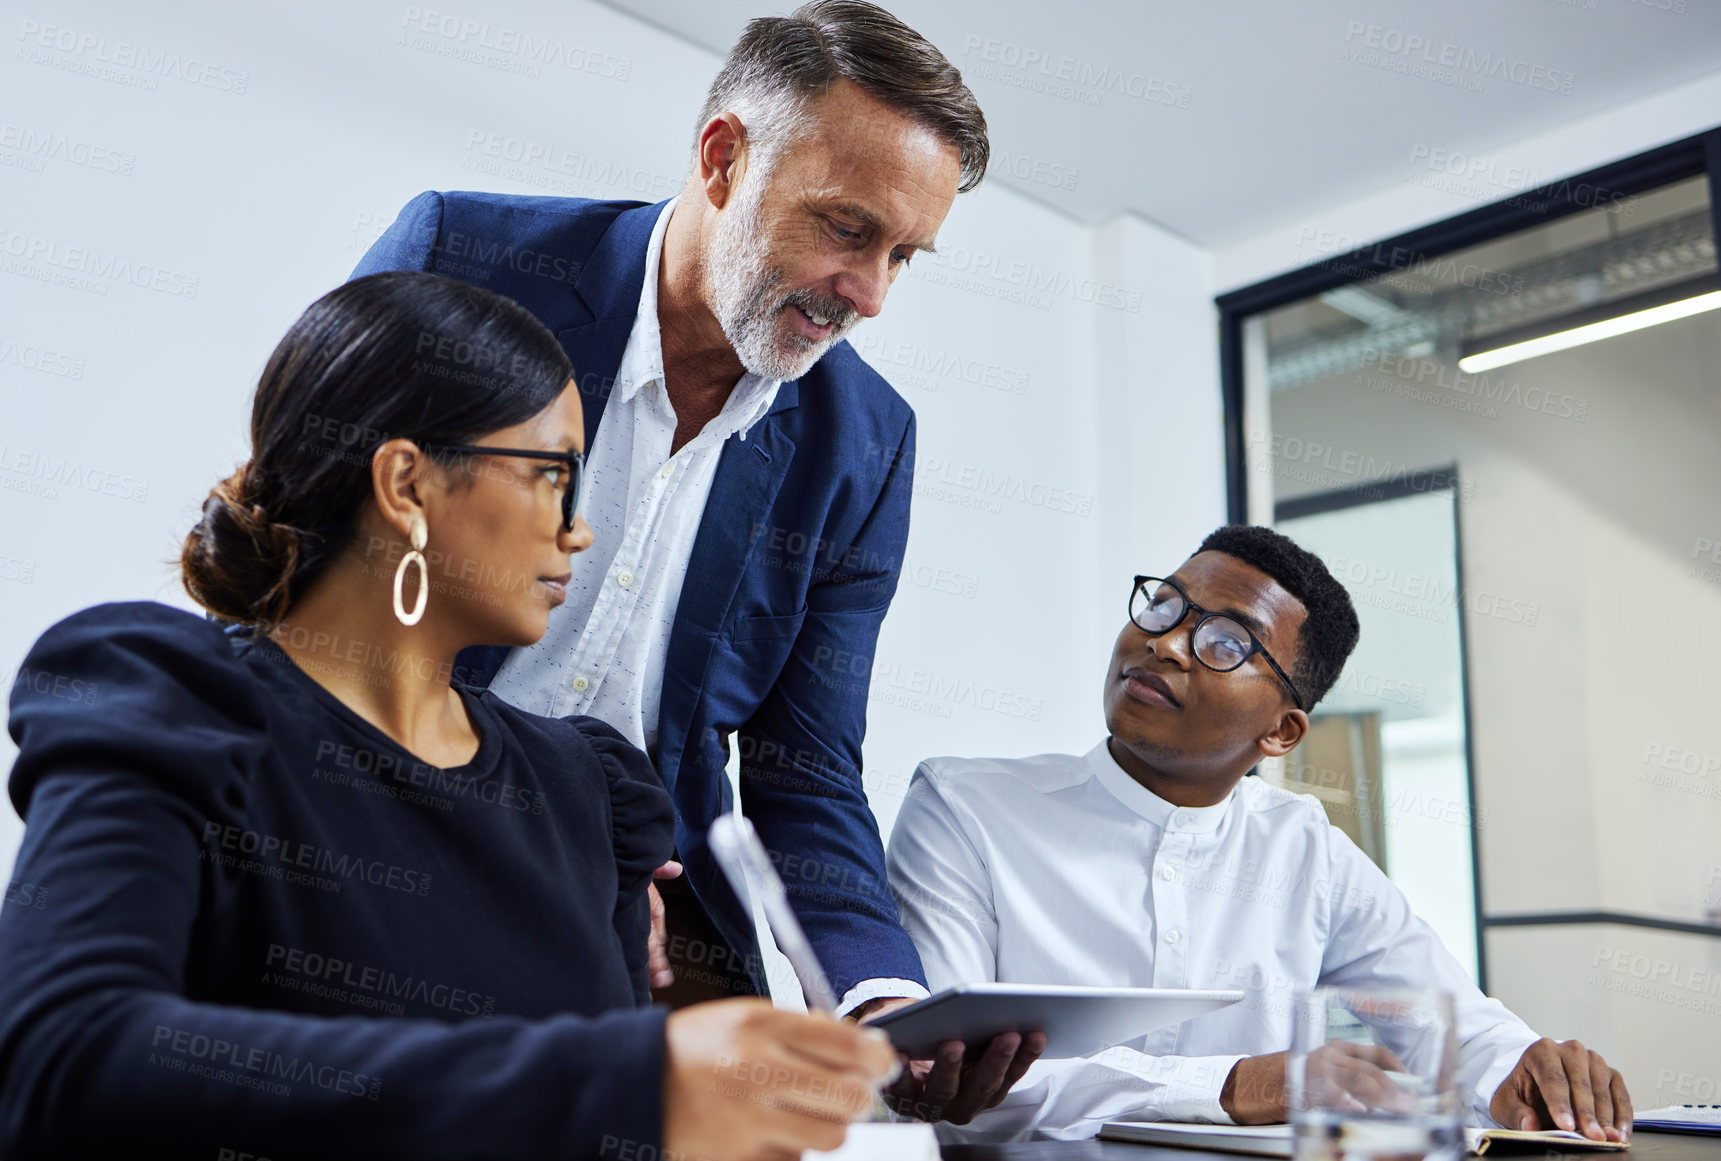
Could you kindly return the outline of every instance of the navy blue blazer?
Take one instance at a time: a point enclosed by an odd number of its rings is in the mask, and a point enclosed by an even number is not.
[[[862,746],[870,674],[879,627],[895,592],[908,530],[915,431],[911,407],[844,342],[836,345],[800,380],[783,383],[769,413],[746,436],[725,443],[695,544],[668,649],[654,759],[677,808],[676,842],[694,891],[734,949],[755,946],[750,923],[710,855],[706,837],[712,819],[731,808],[727,738],[737,736],[743,806],[781,872],[811,942],[839,996],[862,979],[886,977],[925,981],[918,954],[900,925],[886,877],[881,839],[862,786]],[[587,446],[591,447],[638,309],[649,236],[665,204],[429,191],[414,198],[355,268],[353,277],[394,269],[426,270],[460,278],[516,299],[554,332],[570,358],[583,402]],[[487,685],[507,655],[506,647],[485,647],[458,658],[474,685]]]

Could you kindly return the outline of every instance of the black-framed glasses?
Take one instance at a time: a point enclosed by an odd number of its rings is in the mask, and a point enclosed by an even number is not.
[[[1167,578],[1135,576],[1129,605],[1131,621],[1144,631],[1158,635],[1174,629],[1191,610],[1198,618],[1191,633],[1194,655],[1205,667],[1218,672],[1232,672],[1259,652],[1289,691],[1299,709],[1306,709],[1298,691],[1285,672],[1249,628],[1231,616],[1206,610],[1195,604],[1178,583]]]
[[[557,461],[566,466],[567,474],[562,493],[562,518],[563,530],[569,532],[573,530],[583,478],[585,459],[583,453],[504,448],[491,446],[430,442],[421,442],[420,446],[429,449],[469,455],[483,455],[528,458]]]

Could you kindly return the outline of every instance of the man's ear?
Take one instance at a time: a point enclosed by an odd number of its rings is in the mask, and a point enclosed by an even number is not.
[[[371,462],[373,497],[383,521],[405,539],[414,520],[425,515],[419,487],[428,462],[417,444],[403,438],[395,438],[384,442],[374,450]]]
[[[1263,757],[1279,758],[1288,753],[1298,745],[1309,729],[1309,718],[1302,709],[1291,709],[1280,717],[1272,730],[1258,739],[1257,746]]]
[[[745,166],[746,140],[745,127],[732,112],[720,112],[706,124],[699,138],[697,176],[704,188],[708,201],[714,209],[722,209],[731,196]]]

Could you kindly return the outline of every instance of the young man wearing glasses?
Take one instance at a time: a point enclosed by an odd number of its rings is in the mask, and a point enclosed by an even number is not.
[[[887,865],[904,923],[919,949],[932,989],[976,981],[1245,990],[1246,1001],[1083,1060],[1040,1060],[995,1110],[984,1114],[959,1139],[1090,1136],[1109,1118],[1262,1123],[1285,1120],[1284,1075],[1295,993],[1319,985],[1441,987],[1454,995],[1469,1122],[1513,1128],[1561,1128],[1616,1142],[1629,1134],[1632,1107],[1621,1075],[1579,1042],[1542,1040],[1499,1002],[1484,996],[1390,880],[1327,820],[1319,802],[1245,776],[1259,760],[1289,753],[1309,729],[1308,713],[1332,687],[1359,635],[1350,597],[1316,557],[1266,527],[1230,526],[1216,530],[1170,578],[1134,577],[1129,612],[1104,675],[1103,702],[1109,737],[1086,754],[1003,760],[932,759],[918,768],[890,839]]]

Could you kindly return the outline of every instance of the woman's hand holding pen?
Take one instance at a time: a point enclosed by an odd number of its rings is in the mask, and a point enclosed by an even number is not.
[[[875,1084],[892,1074],[897,1060],[884,1033],[825,1015],[779,1011],[762,999],[744,998],[689,1005],[667,1018],[664,1146],[666,1155],[724,1161],[797,1160],[804,1149],[831,1150],[842,1144],[847,1124],[871,1109]]]

